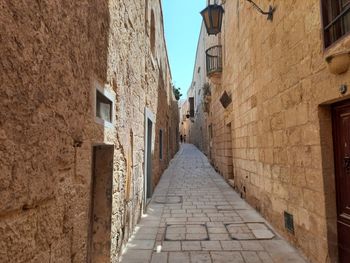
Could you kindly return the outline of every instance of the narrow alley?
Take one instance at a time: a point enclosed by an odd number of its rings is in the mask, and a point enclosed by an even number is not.
[[[50,1],[0,0],[0,263],[184,263],[188,262],[293,263],[350,263],[350,0],[192,0],[110,0]]]
[[[298,252],[279,236],[266,221],[237,194],[212,167],[205,156],[194,146],[190,144],[183,144],[181,148],[162,177],[156,189],[146,214],[142,218],[129,242],[122,256],[122,263],[167,262],[171,263],[202,262],[266,263],[271,262],[281,263],[286,262],[305,262]]]

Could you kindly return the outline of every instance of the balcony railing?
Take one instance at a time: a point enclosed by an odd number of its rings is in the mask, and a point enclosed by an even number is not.
[[[215,73],[218,73],[222,72],[222,46],[220,45],[216,45],[218,46],[214,46],[206,50],[206,59],[207,75],[210,76]]]

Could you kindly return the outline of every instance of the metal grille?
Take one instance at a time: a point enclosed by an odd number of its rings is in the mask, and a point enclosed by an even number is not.
[[[343,36],[350,32],[350,1],[346,0],[322,0],[322,4],[324,25],[324,35],[325,47],[329,46]]]
[[[293,215],[285,211],[284,213],[285,227],[289,232],[294,234],[294,224]]]
[[[210,48],[206,51],[206,58],[207,74],[208,76],[214,73],[218,72],[222,72],[222,47],[221,45],[217,45]]]

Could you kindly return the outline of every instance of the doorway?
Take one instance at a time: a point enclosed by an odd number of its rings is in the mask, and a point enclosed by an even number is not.
[[[110,262],[111,238],[111,227],[112,205],[113,168],[113,164],[114,146],[109,146],[106,145],[102,146],[97,146],[93,147],[93,165],[91,197],[90,229],[89,234],[90,239],[89,246],[89,257],[88,255],[89,262],[98,262],[105,263]]]
[[[146,151],[146,157],[147,155],[146,161],[147,159],[146,166],[147,166],[146,173],[146,183],[147,181],[146,188],[146,196],[147,200],[151,198],[152,196],[152,151],[152,129],[153,127],[152,122],[149,118],[147,121],[147,136],[146,140],[147,140],[146,146],[147,144]]]
[[[152,196],[153,192],[153,188],[152,184],[153,180],[152,169],[152,162],[153,142],[152,144],[153,138],[153,130],[155,119],[153,113],[147,108],[145,108],[145,133],[144,140],[145,144],[144,157],[144,171],[145,175],[144,180],[144,204],[143,209],[144,213],[146,211],[146,207]]]
[[[231,133],[232,133],[231,127],[231,123],[230,123],[225,126],[225,164],[224,162],[225,168],[224,175],[225,179],[229,180],[233,180],[234,179],[233,166],[232,144],[232,137]]]
[[[334,156],[335,170],[337,213],[338,243],[339,257],[339,263],[350,262],[350,184],[350,100],[333,105],[332,110],[333,132]]]

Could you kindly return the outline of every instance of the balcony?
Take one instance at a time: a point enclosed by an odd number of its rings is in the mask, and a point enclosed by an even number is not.
[[[222,70],[222,46],[220,45],[216,45],[218,46],[214,46],[206,50],[206,62],[207,72],[207,76],[210,77],[216,74],[221,74]]]

